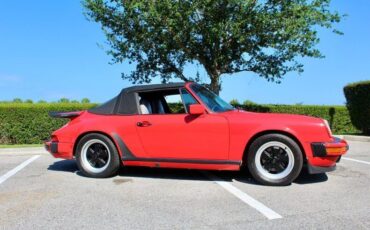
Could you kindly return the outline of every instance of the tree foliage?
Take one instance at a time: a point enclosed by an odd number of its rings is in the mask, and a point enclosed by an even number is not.
[[[110,48],[108,52],[112,57],[114,62],[118,63],[128,60],[136,64],[136,68],[133,72],[123,74],[123,78],[128,79],[135,83],[150,82],[153,77],[159,76],[164,83],[175,77],[185,80],[195,80],[184,74],[184,67],[189,64],[196,64],[203,67],[210,79],[210,86],[217,94],[220,90],[221,76],[246,71],[251,71],[268,80],[279,82],[286,73],[292,71],[303,72],[303,66],[296,58],[301,57],[311,57],[318,58],[323,56],[316,47],[319,41],[317,31],[318,27],[332,28],[333,24],[339,22],[342,16],[329,10],[330,0],[291,0],[287,1],[267,0],[177,0],[83,0],[89,18],[100,23],[106,35]],[[340,33],[334,29],[334,33]]]

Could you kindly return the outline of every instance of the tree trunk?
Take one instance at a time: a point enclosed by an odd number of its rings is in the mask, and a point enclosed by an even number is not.
[[[214,75],[210,75],[211,82],[210,84],[210,88],[215,94],[219,95],[220,89],[221,91],[220,76],[216,74],[212,74]]]

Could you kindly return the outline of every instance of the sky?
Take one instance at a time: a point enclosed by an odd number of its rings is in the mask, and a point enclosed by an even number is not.
[[[126,63],[110,65],[111,59],[105,52],[105,37],[98,24],[87,20],[83,14],[84,10],[79,0],[52,1],[48,0],[28,1],[12,0],[0,1],[0,101],[9,100],[15,98],[52,101],[56,101],[62,97],[79,100],[83,98],[88,98],[94,102],[104,102],[118,94],[121,89],[132,84],[120,78],[123,71],[127,73],[135,67]],[[285,104],[298,104],[339,105],[344,104],[343,86],[352,82],[370,79],[370,1],[366,0],[349,1],[343,0],[332,0],[331,8],[349,16],[335,27],[345,33],[341,37],[327,30],[320,30],[319,34],[321,41],[318,47],[326,57],[322,59],[303,58],[302,62],[305,66],[303,74],[293,73],[286,74],[281,84],[271,83],[250,72],[246,72],[222,78],[222,90],[220,95],[226,100],[236,99],[240,102],[248,100],[258,103]],[[189,75],[194,75],[196,67],[190,66],[185,72]],[[201,72],[201,78],[206,79],[206,75]],[[158,83],[157,79],[152,83]]]

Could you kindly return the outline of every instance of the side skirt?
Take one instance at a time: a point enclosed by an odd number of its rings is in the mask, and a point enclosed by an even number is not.
[[[188,159],[183,159],[165,158],[137,158],[133,159],[124,159],[122,160],[126,162],[129,161],[138,161],[153,162],[164,163],[162,162],[173,163],[180,163],[199,164],[221,164],[240,165],[241,163],[241,161],[237,161],[217,160],[208,160]]]
[[[190,163],[180,162],[176,163],[172,162],[166,162],[152,161],[154,162],[146,161],[123,161],[123,165],[126,166],[139,166],[143,167],[160,168],[170,168],[185,169],[189,169],[210,170],[225,170],[236,171],[240,170],[240,165],[238,164],[220,164],[217,162],[219,164],[206,163]]]

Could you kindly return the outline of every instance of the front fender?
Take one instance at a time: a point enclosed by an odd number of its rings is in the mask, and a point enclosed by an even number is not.
[[[278,133],[285,134],[291,137],[297,141],[303,151],[305,155],[307,160],[313,159],[313,155],[311,147],[311,142],[327,142],[333,140],[328,135],[325,128],[322,124],[318,122],[312,123],[295,123],[272,121],[252,121],[232,122],[231,120],[230,125],[230,155],[229,153],[230,160],[242,159],[242,158],[247,147],[255,138],[264,134],[271,133]]]

